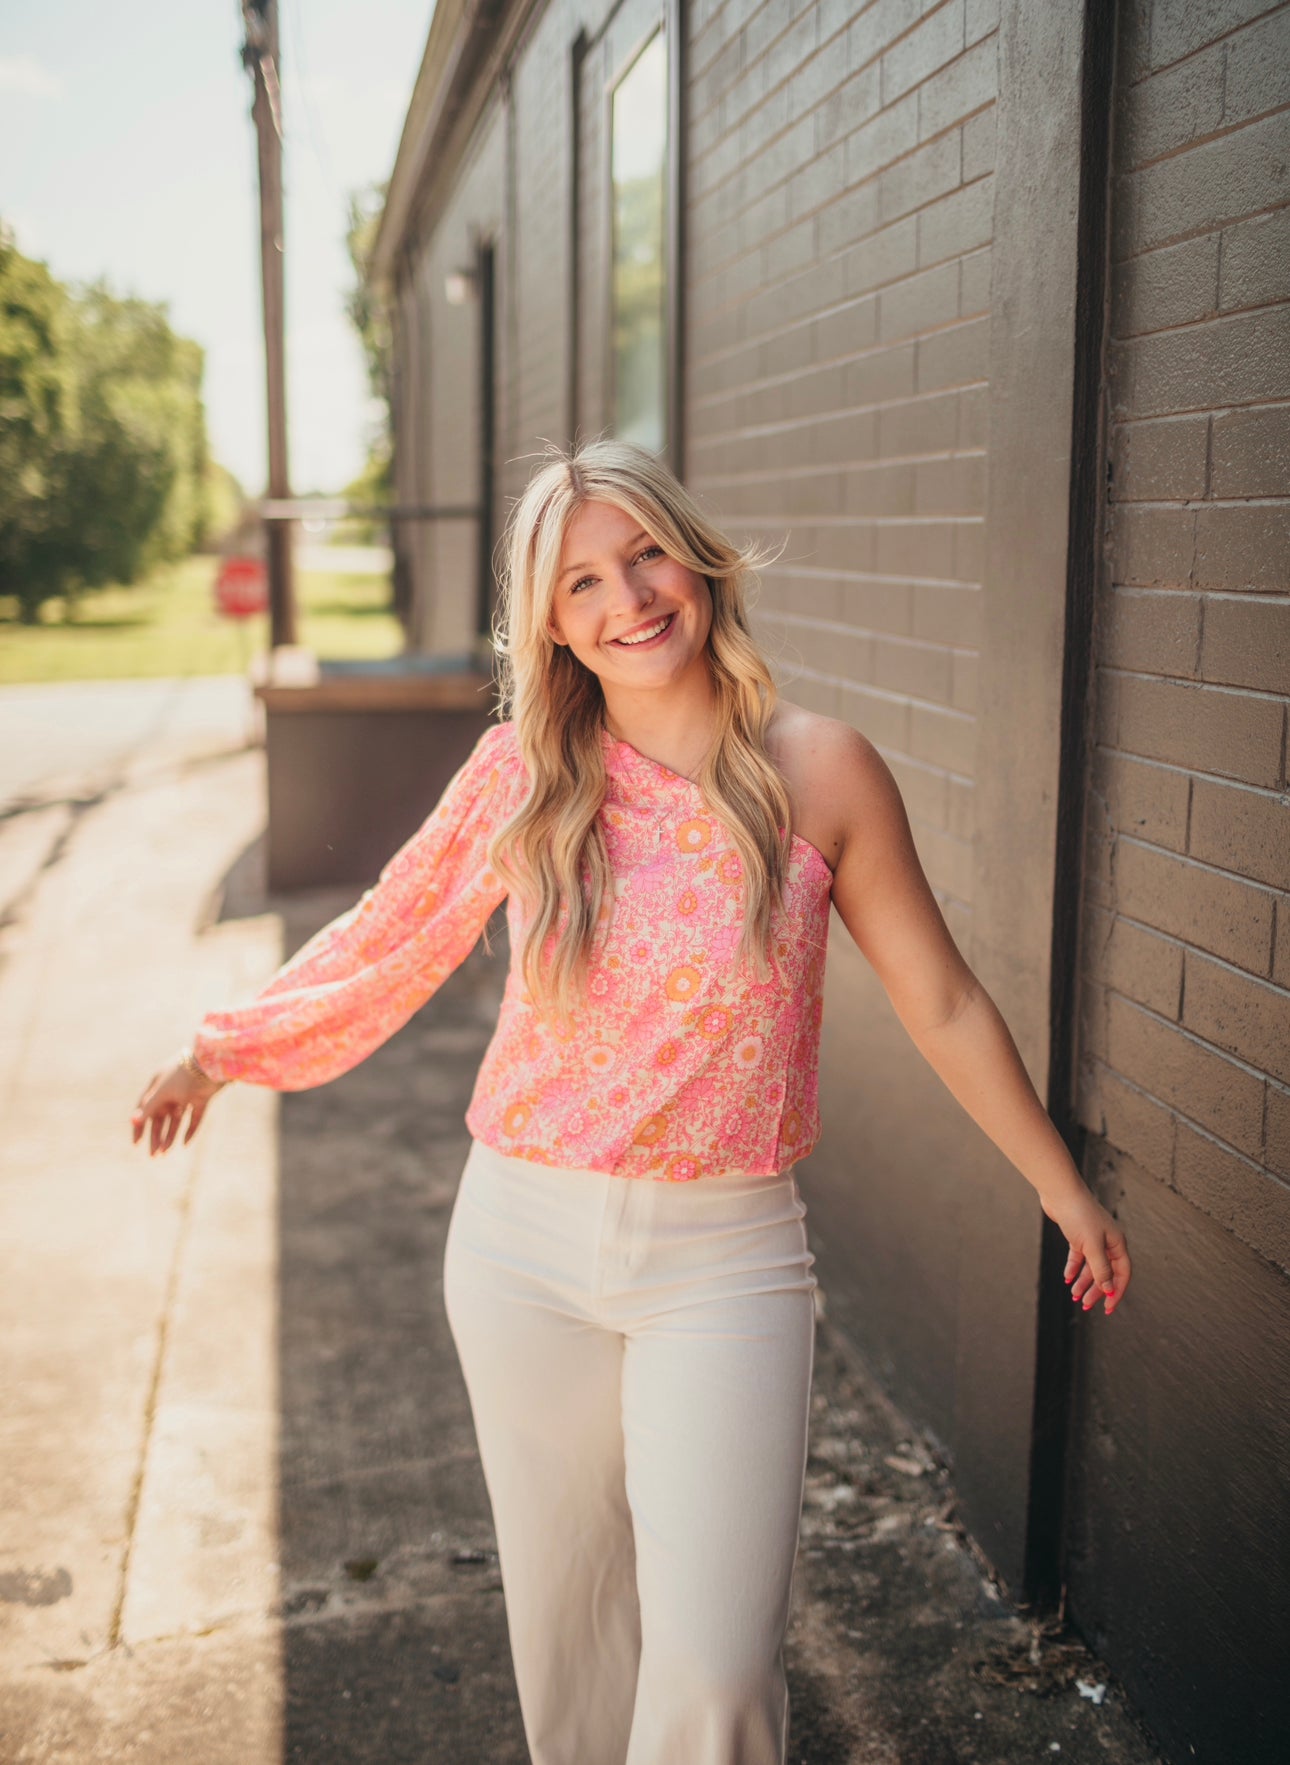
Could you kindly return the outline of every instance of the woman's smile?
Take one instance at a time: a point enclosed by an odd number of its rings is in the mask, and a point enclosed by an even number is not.
[[[672,628],[675,618],[675,613],[670,613],[644,626],[636,628],[633,632],[611,640],[618,647],[638,648],[643,647],[656,647],[664,640]]]

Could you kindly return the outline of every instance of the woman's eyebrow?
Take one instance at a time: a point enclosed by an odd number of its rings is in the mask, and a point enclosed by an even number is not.
[[[584,562],[569,565],[560,572],[561,578],[575,571],[580,571],[592,568],[591,564]],[[635,545],[640,539],[648,539],[652,536],[640,530],[629,538],[626,543],[628,546]]]

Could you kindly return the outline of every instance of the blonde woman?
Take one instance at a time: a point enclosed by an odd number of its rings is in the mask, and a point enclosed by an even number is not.
[[[804,1477],[816,1286],[794,1167],[817,1140],[817,1053],[830,903],[880,976],[906,1029],[947,1086],[1032,1185],[1071,1246],[1065,1276],[1083,1309],[1121,1304],[1131,1271],[1123,1233],[1086,1188],[1033,1090],[1003,1020],[953,943],[919,864],[897,787],[875,747],[849,727],[781,702],[747,625],[744,589],[754,558],[722,536],[657,460],[625,444],[599,441],[538,469],[510,520],[499,643],[505,720],[488,730],[429,818],[354,909],[310,941],[245,1009],[210,1014],[180,1061],[146,1090],[132,1123],[157,1152],[194,1133],[215,1090],[230,1079],[291,1090],[319,1084],[355,1065],[404,1023],[470,950],[495,907],[507,900],[512,956],[504,1003],[466,1117],[473,1139],[448,1232],[444,1297],[468,1388],[495,1521],[515,1670],[529,1748],[537,1765],[783,1765],[789,1712],[782,1657]]]

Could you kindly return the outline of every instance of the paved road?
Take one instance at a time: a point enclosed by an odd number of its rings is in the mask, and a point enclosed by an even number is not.
[[[20,685],[0,688],[0,810],[19,802],[65,794],[91,793],[137,762],[166,763],[243,747],[253,726],[253,702],[248,682],[239,676]]]

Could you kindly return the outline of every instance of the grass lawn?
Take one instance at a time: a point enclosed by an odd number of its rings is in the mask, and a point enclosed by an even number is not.
[[[35,627],[19,624],[16,599],[0,596],[0,684],[91,679],[244,673],[251,655],[268,647],[268,616],[236,621],[221,617],[214,609],[213,585],[218,563],[213,557],[195,557],[161,570],[137,586],[109,588],[85,594],[70,622],[64,622],[61,601],[46,603],[43,622]],[[389,584],[385,577],[298,571],[296,581],[302,643],[326,660],[380,659],[399,654],[404,647],[401,627],[389,607]]]

